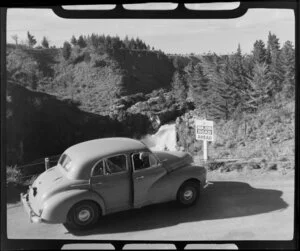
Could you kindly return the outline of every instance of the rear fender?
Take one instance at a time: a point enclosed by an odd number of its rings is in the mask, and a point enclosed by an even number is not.
[[[96,193],[90,190],[83,190],[77,189],[79,190],[70,190],[66,191],[56,194],[48,199],[43,203],[43,210],[41,216],[43,220],[53,223],[66,223],[67,215],[72,206],[79,202],[84,200],[88,200],[93,201],[98,204],[101,209],[102,215],[105,215],[105,205],[103,199]]]

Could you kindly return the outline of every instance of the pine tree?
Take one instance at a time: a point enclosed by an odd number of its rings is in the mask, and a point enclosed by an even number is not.
[[[136,42],[132,37],[129,42],[129,49],[131,50],[135,50],[136,48]]]
[[[251,71],[248,64],[248,70],[246,70],[246,62],[245,58],[242,54],[240,44],[237,49],[237,52],[224,58],[224,69],[223,78],[226,84],[227,88],[228,95],[232,96],[229,105],[230,113],[233,114],[236,108],[243,109],[244,105],[245,98],[244,94],[249,87],[247,79]]]
[[[187,95],[187,85],[186,76],[185,72],[181,71],[176,71],[173,77],[172,84],[172,85],[175,98],[181,103],[183,103],[186,101]]]
[[[280,48],[279,40],[276,35],[269,32],[268,37],[267,50],[267,54],[269,58],[269,62],[271,63],[275,61],[278,56]]]
[[[229,59],[232,61],[230,66],[234,72],[234,73],[236,76],[236,80],[238,81],[237,85],[239,89],[245,89],[247,86],[247,81],[246,79],[247,77],[244,66],[244,59],[241,50],[240,44],[239,43],[237,50],[237,52]]]
[[[268,67],[266,63],[261,63],[261,64],[257,62],[254,66],[253,73],[253,77],[248,79],[248,81],[250,85],[250,87],[247,93],[248,95],[248,99],[246,103],[247,106],[253,111],[255,111],[266,102],[269,102],[271,98],[272,89],[273,87],[271,78],[269,76]]]
[[[214,54],[208,54],[202,58],[203,75],[207,78],[207,85],[208,87],[205,93],[206,98],[203,101],[201,110],[210,118],[215,120],[224,119],[229,119],[230,115],[228,89],[225,82],[224,77],[224,63],[221,58]]]
[[[42,41],[41,44],[43,48],[49,48],[49,43],[48,39],[44,36]]]
[[[259,62],[257,63],[262,63],[266,61],[266,56],[267,54],[264,42],[261,40],[256,40],[255,44],[254,42],[254,47],[252,53],[253,53],[254,61]]]
[[[93,47],[95,49],[99,48],[98,47],[98,37],[93,33],[89,38],[90,43],[91,47]]]
[[[106,50],[112,49],[112,37],[109,35],[108,34],[105,38],[104,45]]]
[[[197,63],[193,68],[193,70],[190,74],[190,76],[188,80],[189,86],[189,91],[188,95],[192,100],[196,108],[203,109],[205,106],[206,97],[207,97],[206,93],[208,90],[208,85],[209,79],[204,75],[203,70],[201,63]]]
[[[253,69],[255,62],[254,58],[252,54],[247,54],[249,55],[245,55],[243,61],[244,68],[246,76],[248,77],[253,75]]]
[[[29,30],[27,33],[27,37],[28,41],[27,39],[28,43],[28,46],[32,48],[33,46],[34,48],[34,46],[37,42],[34,36],[29,33]]]
[[[270,76],[271,79],[273,83],[273,95],[278,92],[281,91],[283,78],[284,73],[281,67],[280,58],[280,47],[279,40],[276,35],[269,32],[268,38],[267,49],[267,63],[269,64]]]
[[[117,50],[120,49],[122,44],[120,39],[117,35],[116,37],[113,37],[111,41],[111,46],[113,50]]]
[[[87,45],[85,40],[82,35],[80,35],[77,41],[77,45],[78,44],[80,48],[85,48]]]
[[[16,34],[14,35],[11,36],[11,37],[15,42],[16,45],[18,45],[18,35]]]
[[[295,51],[291,42],[287,40],[282,48],[280,55],[281,62],[282,64],[282,68],[284,72],[283,89],[283,93],[284,97],[290,98],[294,96],[295,86]]]
[[[75,36],[73,35],[70,41],[73,46],[76,46],[77,44],[77,40]]]
[[[128,37],[128,35],[126,35],[124,39],[124,44],[126,49],[129,49],[129,45],[130,41]]]
[[[208,92],[208,96],[206,104],[207,107],[206,110],[207,115],[211,117],[216,120],[222,119],[227,120],[229,119],[232,112],[232,106],[231,104],[232,98],[230,94],[231,93],[231,89],[229,85],[227,85],[226,81],[223,77],[223,73],[222,71],[220,72],[215,74],[211,80],[210,87]]]
[[[71,52],[71,45],[70,43],[66,41],[65,43],[64,41],[62,52],[64,59],[67,60],[70,58]]]

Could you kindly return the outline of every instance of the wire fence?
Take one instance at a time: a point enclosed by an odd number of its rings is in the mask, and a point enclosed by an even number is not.
[[[210,158],[206,161],[211,162],[221,161],[219,162],[226,161],[252,161],[265,159],[262,157],[255,157],[257,158],[249,157],[241,157],[237,158],[231,157],[224,157],[220,158]],[[278,157],[276,158],[280,159],[284,157],[295,157],[295,155],[289,154],[281,154],[283,155],[278,155]],[[199,156],[193,156],[194,159],[200,161],[204,161],[204,159]]]
[[[38,165],[45,164],[45,159],[48,158],[50,163],[57,162],[59,158],[62,155],[53,155],[55,156],[51,156],[35,160],[30,163],[23,165],[19,165],[18,168],[22,168],[20,169],[27,167],[37,166]]]
[[[40,175],[38,174],[44,171],[45,171],[47,163],[49,165],[48,168],[50,168],[54,166],[58,161],[58,160],[61,155],[59,154],[60,155],[47,156],[49,157],[42,158],[35,160],[30,163],[24,165],[20,165],[16,166],[17,169],[21,171],[21,173],[26,173],[24,174],[30,173],[27,175],[21,175],[20,178],[23,179],[28,179],[35,176]],[[47,162],[46,164],[46,160],[47,158]]]
[[[225,163],[234,162],[251,162],[260,161],[263,159],[261,158],[252,158],[246,157],[236,158],[230,157],[214,158],[210,158],[205,161],[205,160],[198,155],[194,156],[193,155],[194,162],[204,164],[202,163],[209,164],[220,163],[227,162]],[[46,169],[45,165],[45,159],[48,158],[49,162],[49,168],[53,167],[57,162],[59,158],[62,155],[57,155],[51,156],[44,158],[38,159],[30,163],[23,165],[17,166],[17,168],[22,170],[25,169],[35,167],[40,167],[39,169],[40,173]],[[23,179],[28,179],[35,176],[39,175],[39,171],[38,173],[28,174],[30,175],[24,175],[19,178]],[[286,157],[286,158],[290,157],[294,158],[295,156],[296,155],[288,154],[278,156],[281,158]]]

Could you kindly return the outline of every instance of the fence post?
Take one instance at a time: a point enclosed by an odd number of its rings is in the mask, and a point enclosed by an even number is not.
[[[49,169],[49,158],[47,158],[49,157],[45,158],[45,168],[46,170]]]

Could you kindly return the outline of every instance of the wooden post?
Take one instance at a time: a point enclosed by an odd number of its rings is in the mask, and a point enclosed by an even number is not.
[[[207,151],[207,140],[205,140],[207,139],[203,140],[203,157],[205,164],[207,161],[207,156],[208,158]],[[207,119],[206,114],[206,110],[205,112],[205,116],[204,120],[206,120]]]
[[[207,151],[207,140],[203,140],[203,158],[206,163],[207,160],[207,156],[208,158]]]
[[[49,157],[45,158],[45,168],[46,170],[49,169],[50,165],[49,167],[49,158],[47,158]]]

